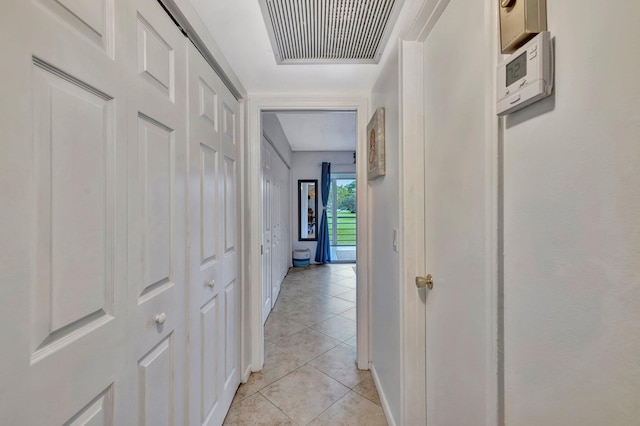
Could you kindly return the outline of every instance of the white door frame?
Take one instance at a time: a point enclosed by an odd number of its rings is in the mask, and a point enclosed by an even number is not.
[[[400,125],[401,139],[400,150],[401,212],[402,228],[401,241],[404,255],[400,264],[402,328],[401,332],[402,358],[401,393],[401,424],[425,424],[426,418],[426,337],[424,290],[417,294],[414,282],[416,276],[426,276],[425,255],[425,199],[422,184],[424,180],[424,85],[423,60],[424,42],[451,0],[424,1],[414,21],[401,36],[400,53]],[[498,121],[494,113],[495,67],[498,62],[497,35],[497,9],[494,0],[485,0],[485,16],[491,16],[485,27],[485,61],[481,66],[487,95],[485,146],[485,183],[488,190],[485,202],[487,220],[485,224],[487,255],[485,260],[487,275],[484,280],[487,286],[487,296],[484,302],[487,314],[486,329],[486,376],[486,425],[498,425],[503,411],[503,391],[499,383],[502,376],[502,363],[498,349],[501,344],[501,305],[499,298],[502,289],[501,260],[499,256],[501,227],[500,214],[501,193]]]
[[[357,158],[365,158],[366,146],[365,131],[368,120],[369,100],[365,97],[352,97],[336,96],[332,97],[259,95],[261,96],[250,96],[247,102],[248,126],[246,160],[249,197],[249,208],[244,211],[249,213],[250,228],[249,243],[247,248],[249,293],[251,311],[250,324],[244,326],[251,336],[251,371],[260,371],[264,362],[264,337],[262,320],[261,245],[262,236],[261,161],[261,112],[267,110],[299,110],[303,109],[324,110],[355,110],[357,114]],[[368,276],[369,254],[368,239],[369,217],[367,211],[368,189],[366,163],[360,160],[357,164],[357,207],[358,211],[357,248],[357,358],[358,369],[369,369],[369,310],[369,283]]]

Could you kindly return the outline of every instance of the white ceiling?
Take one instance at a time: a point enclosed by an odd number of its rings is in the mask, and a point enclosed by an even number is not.
[[[389,44],[385,49],[380,64],[345,64],[277,65],[258,0],[190,0],[245,89],[251,94],[262,93],[288,93],[292,94],[307,93],[319,94],[324,93],[369,93],[390,50]],[[396,27],[389,38],[389,43],[394,43],[397,38],[399,24],[404,18],[402,12],[397,21]]]
[[[276,114],[293,151],[356,151],[356,111],[287,111]]]

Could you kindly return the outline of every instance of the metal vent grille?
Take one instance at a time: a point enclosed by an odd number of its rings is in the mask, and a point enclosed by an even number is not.
[[[277,62],[281,64],[294,63],[377,63],[381,57],[383,48],[397,14],[398,5],[403,0],[260,0],[263,13]]]

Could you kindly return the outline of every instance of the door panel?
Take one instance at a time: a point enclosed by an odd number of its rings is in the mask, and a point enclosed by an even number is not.
[[[0,341],[5,343],[0,355],[0,409],[3,424],[32,425],[93,423],[114,424],[117,418],[114,393],[121,390],[125,379],[123,343],[125,339],[126,249],[126,191],[125,122],[126,86],[122,78],[123,58],[114,54],[123,52],[122,21],[113,19],[124,12],[120,3],[99,4],[68,1],[61,5],[43,1],[21,2],[15,1],[3,6],[0,22],[4,37],[0,37],[3,58],[2,75],[5,83],[0,90],[0,124],[4,135],[0,169],[2,173],[0,236],[0,281],[4,284],[0,290]]]
[[[157,294],[173,286],[175,282],[175,278],[172,273],[175,269],[175,252],[172,248],[172,239],[171,230],[175,228],[175,215],[172,208],[172,195],[175,191],[175,174],[172,166],[175,162],[175,133],[170,129],[145,117],[139,117],[138,129],[139,133],[138,137],[139,155],[138,164],[140,189],[138,201],[141,214],[141,221],[143,278],[140,282],[140,303],[151,297],[150,293]]]
[[[262,322],[265,323],[272,308],[272,269],[273,265],[271,247],[272,249],[272,196],[271,154],[263,138],[262,149],[263,173],[263,201],[262,205],[263,225],[262,258],[262,302],[263,306],[262,311]]]
[[[113,248],[113,221],[108,219],[114,205],[113,192],[108,190],[108,182],[114,179],[113,165],[106,162],[115,148],[114,136],[110,130],[113,126],[114,112],[113,98],[84,86],[81,82],[45,64],[38,63],[33,66],[34,123],[37,207],[37,278],[34,286],[36,323],[33,331],[34,361],[45,355],[53,348],[67,345],[113,318]],[[82,126],[73,125],[76,121],[83,122]],[[69,293],[78,296],[70,298]]]
[[[117,2],[106,0],[59,0],[55,2],[47,0],[36,0],[37,5],[46,10],[58,20],[64,23],[76,33],[79,38],[83,38],[98,47],[111,58],[114,58],[115,26],[112,24],[116,15],[116,7],[121,7]]]
[[[218,151],[202,143],[200,145],[202,162],[200,177],[201,198],[200,221],[201,225],[200,230],[201,254],[200,253],[201,267],[207,268],[207,263],[219,261],[218,250],[220,216],[218,210],[217,194],[218,182]]]
[[[199,345],[202,349],[202,356],[200,360],[200,370],[201,374],[194,381],[199,384],[202,393],[200,397],[199,412],[199,420],[201,424],[207,424],[207,419],[210,413],[215,413],[218,400],[218,384],[220,380],[215,360],[219,359],[216,352],[218,346],[215,337],[219,328],[219,307],[218,296],[216,295],[201,308],[200,315],[200,324]],[[192,378],[196,374],[192,374]]]
[[[183,398],[185,340],[184,315],[186,232],[186,51],[187,41],[158,3],[152,0],[127,1],[127,22],[132,49],[129,53],[128,132],[129,228],[129,292],[128,297],[129,323],[128,368],[136,377],[130,386],[128,402],[132,416],[127,422],[142,425],[176,425],[184,423]]]
[[[140,424],[155,425],[161,426],[174,424],[173,420],[175,385],[172,373],[175,367],[172,354],[175,350],[172,343],[172,338],[170,334],[141,359],[138,363],[138,411],[140,415],[138,420]]]
[[[490,340],[486,337],[487,241],[489,229],[485,230],[488,193],[489,189],[485,179],[486,156],[485,100],[488,95],[483,84],[479,84],[477,69],[466,66],[470,63],[484,64],[485,39],[476,35],[484,33],[484,22],[476,17],[484,15],[484,4],[471,0],[451,0],[424,43],[425,137],[425,193],[426,271],[433,275],[434,287],[426,293],[426,348],[427,424],[432,425],[474,425],[486,418],[486,391],[487,345]],[[451,39],[463,47],[452,50],[448,43]],[[461,25],[468,30],[462,33],[458,31]]]
[[[99,395],[86,405],[80,412],[67,422],[63,426],[103,426],[113,424],[113,386],[109,386],[106,390]]]
[[[236,296],[235,285],[238,275],[237,245],[238,231],[236,220],[237,210],[237,119],[238,103],[233,99],[209,65],[195,48],[189,44],[189,105],[191,164],[190,192],[191,230],[190,264],[191,276],[188,304],[190,342],[189,369],[189,424],[217,425],[222,423],[239,383],[238,359],[239,355],[239,301]]]
[[[275,306],[279,292],[282,278],[281,272],[282,256],[281,244],[282,222],[282,204],[283,183],[279,174],[281,167],[277,171],[277,179],[274,179],[274,187],[272,205],[272,253],[273,259],[271,284],[272,284],[271,296],[272,306]],[[276,157],[274,159],[278,166],[282,166],[282,162]]]
[[[224,210],[225,214],[224,219],[224,251],[226,256],[236,253],[236,231],[236,202],[235,198],[236,192],[236,183],[235,178],[236,174],[235,159],[224,156],[224,186]]]

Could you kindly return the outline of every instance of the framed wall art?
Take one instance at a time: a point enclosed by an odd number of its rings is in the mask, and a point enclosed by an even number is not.
[[[368,180],[372,180],[385,175],[385,143],[384,120],[385,116],[383,106],[377,109],[367,126],[367,138]]]

